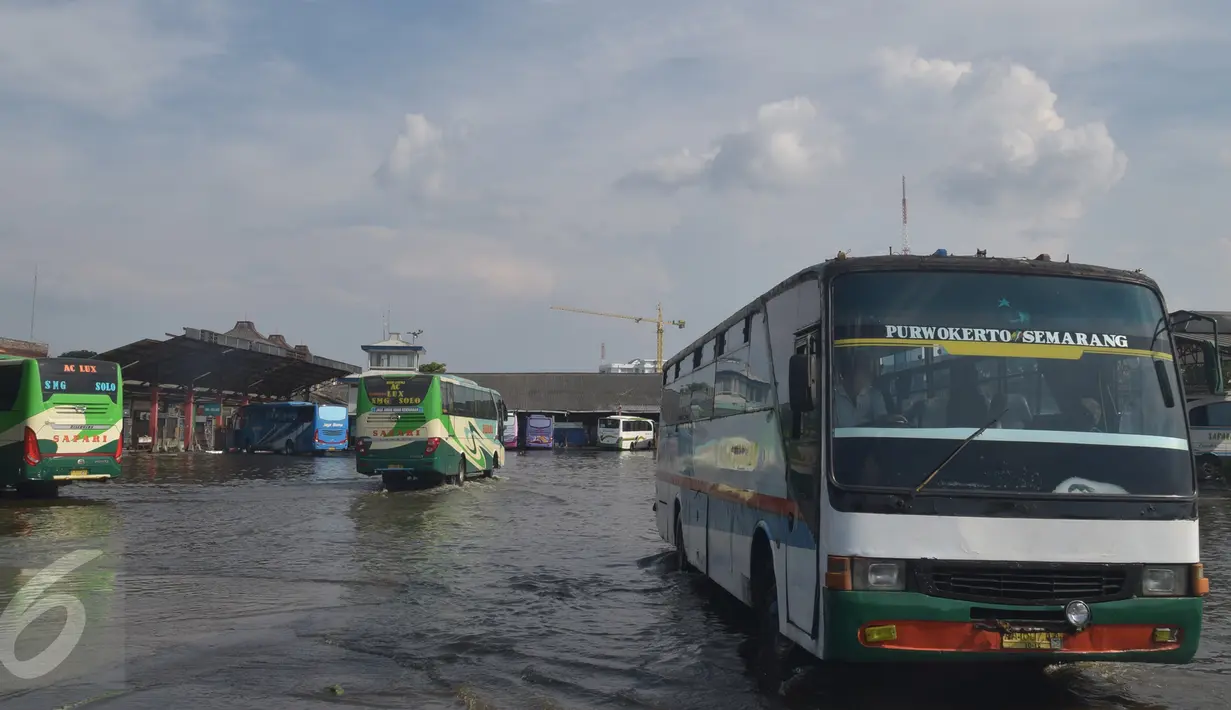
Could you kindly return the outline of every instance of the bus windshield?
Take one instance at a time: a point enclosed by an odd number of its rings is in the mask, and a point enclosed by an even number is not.
[[[993,422],[931,480],[923,492],[980,492],[1173,496],[1193,494],[1194,479],[1180,392],[1166,331],[1154,338],[1166,317],[1160,299],[1147,287],[1128,283],[1070,277],[960,272],[878,272],[844,274],[833,281],[833,350],[830,404],[834,479],[840,484],[913,489],[926,479],[964,439]],[[1175,406],[1167,407],[1152,360],[1164,360]]]
[[[401,409],[410,408],[420,408],[433,380],[432,376],[369,376],[362,379],[366,396],[372,407],[384,409],[391,408]]]
[[[322,425],[326,428],[339,428],[347,425],[348,413],[346,407],[330,405],[320,405],[317,409],[317,415]]]
[[[106,395],[113,401],[117,399],[118,383],[117,365],[111,362],[65,358],[43,358],[38,360],[39,370],[42,378],[41,387],[43,400],[47,401],[56,394],[82,395]]]

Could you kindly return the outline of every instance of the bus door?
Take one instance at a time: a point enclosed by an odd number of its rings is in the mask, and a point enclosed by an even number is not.
[[[816,611],[819,562],[820,511],[818,477],[821,468],[820,401],[818,382],[820,372],[818,334],[814,331],[798,335],[790,365],[791,409],[790,435],[787,440],[787,490],[790,507],[787,518],[788,525],[785,567],[786,573],[787,621],[812,637]]]

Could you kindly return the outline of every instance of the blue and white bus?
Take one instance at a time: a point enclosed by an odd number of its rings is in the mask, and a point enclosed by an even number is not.
[[[347,431],[348,416],[346,407],[330,405],[317,405],[310,402],[293,401],[287,402],[252,404],[241,407],[235,426],[235,447],[245,452],[266,451],[280,452],[288,455],[310,453],[321,455],[330,451],[344,451],[348,448]]]
[[[348,449],[349,417],[347,407],[335,405],[318,405],[314,433],[314,444],[316,452],[322,454],[332,451],[344,451]]]

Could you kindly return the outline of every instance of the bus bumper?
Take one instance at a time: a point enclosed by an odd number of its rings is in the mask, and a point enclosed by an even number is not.
[[[45,458],[35,466],[26,466],[23,478],[30,481],[85,482],[103,482],[118,478],[121,474],[121,464],[110,456],[84,456],[80,457],[67,456],[63,457]]]
[[[425,457],[420,459],[408,458],[402,458],[395,460],[373,460],[356,457],[356,469],[358,473],[369,476],[392,475],[402,475],[411,478],[442,475],[441,462],[437,457]]]
[[[1063,618],[1063,606],[1012,606],[974,603],[933,597],[911,592],[857,592],[825,589],[824,593],[825,615],[825,658],[858,662],[921,662],[948,661],[1052,663],[1070,661],[1110,661],[1178,664],[1190,661],[1197,651],[1202,625],[1203,599],[1199,597],[1139,598],[1089,604],[1092,621],[1081,631],[1066,630],[1056,622],[1026,621],[1020,619]]]

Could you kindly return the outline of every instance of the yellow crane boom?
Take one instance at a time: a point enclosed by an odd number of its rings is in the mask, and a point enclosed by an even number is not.
[[[649,322],[657,325],[657,356],[656,369],[661,372],[663,367],[663,353],[664,325],[674,325],[681,329],[685,327],[685,320],[675,320],[667,321],[663,319],[661,303],[657,303],[657,318],[653,318],[625,315],[568,307],[554,306],[550,309],[592,315],[624,319],[639,322]]]

